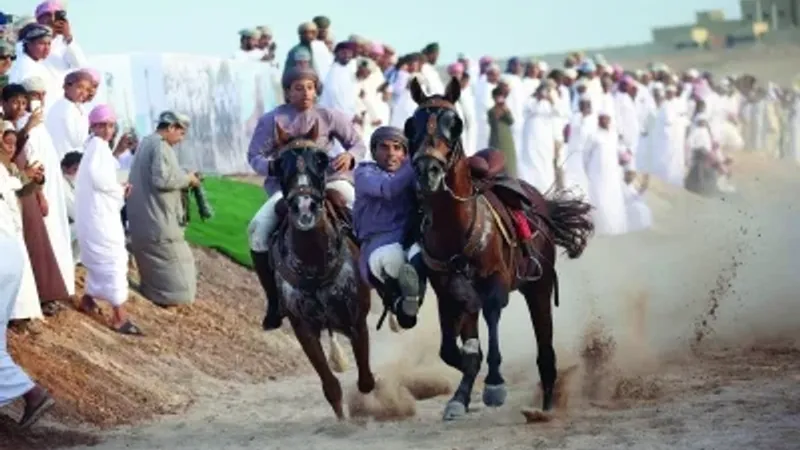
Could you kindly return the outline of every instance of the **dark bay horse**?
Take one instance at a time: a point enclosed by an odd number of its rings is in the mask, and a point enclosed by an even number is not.
[[[329,163],[328,155],[315,144],[318,136],[317,123],[305,136],[291,137],[276,123],[275,141],[280,153],[271,166],[271,173],[278,178],[284,198],[275,207],[281,222],[271,240],[270,249],[280,305],[285,312],[304,351],[321,380],[324,394],[339,419],[344,419],[341,385],[328,364],[320,340],[322,330],[341,333],[350,339],[358,371],[358,390],[367,395],[374,390],[375,380],[370,367],[370,351],[367,318],[370,308],[370,287],[362,281],[358,269],[359,248],[343,227],[348,219],[341,216],[343,200],[325,188],[325,172]]]
[[[511,291],[519,290],[526,300],[538,347],[537,361],[543,392],[543,411],[552,410],[556,377],[556,357],[553,345],[551,295],[558,306],[558,283],[555,268],[556,246],[562,246],[571,259],[581,255],[594,228],[589,216],[592,208],[585,202],[569,199],[547,199],[534,188],[522,182],[504,177],[500,151],[483,150],[480,156],[466,157],[460,142],[463,124],[454,107],[460,96],[460,87],[457,79],[451,79],[444,95],[426,96],[415,79],[411,85],[411,95],[419,106],[405,126],[422,206],[421,244],[426,264],[430,271],[430,282],[437,296],[441,333],[440,356],[444,362],[462,372],[461,382],[445,408],[444,420],[452,420],[464,416],[469,408],[471,393],[483,358],[478,336],[478,317],[482,311],[488,330],[488,368],[482,400],[488,406],[501,406],[506,400],[506,387],[501,371],[501,356],[498,330],[502,309],[507,305]],[[522,219],[534,232],[525,243],[519,236]],[[462,342],[460,350],[457,343],[459,336]]]

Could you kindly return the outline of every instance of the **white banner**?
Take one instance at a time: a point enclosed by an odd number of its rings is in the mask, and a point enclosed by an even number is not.
[[[140,137],[153,132],[158,113],[170,109],[189,115],[192,122],[187,138],[178,148],[179,159],[185,168],[206,173],[227,174],[251,172],[246,160],[247,147],[258,120],[266,112],[274,108],[281,93],[279,75],[275,69],[264,63],[227,60],[198,56],[158,54],[96,56],[90,59],[90,67],[102,72],[103,78],[94,103],[109,103],[116,109],[122,128],[135,128]]]

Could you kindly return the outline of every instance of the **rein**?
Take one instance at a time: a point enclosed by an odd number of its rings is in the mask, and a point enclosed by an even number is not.
[[[329,245],[331,236],[329,229],[333,231],[335,238],[335,249],[332,264],[326,264],[321,274],[317,271],[304,269],[309,263],[298,256],[292,247],[291,236],[285,232],[295,229],[286,216],[283,220],[283,227],[276,235],[272,248],[284,257],[272,258],[275,262],[275,269],[284,280],[300,291],[313,292],[330,285],[336,278],[344,265],[347,242],[345,235],[339,227],[335,225],[337,221],[330,222],[335,215],[330,211],[325,200],[324,189],[320,190],[309,183],[292,187],[284,197],[284,201],[288,201],[301,195],[307,195],[321,202],[323,226],[321,230],[314,230],[325,234],[326,240]],[[312,140],[302,139],[296,139],[280,150],[280,152],[295,149],[314,148],[316,144]],[[307,168],[304,159],[297,159],[297,169],[300,174],[305,174]],[[323,257],[327,258],[330,248],[326,246]],[[278,235],[285,239],[277,239]]]
[[[329,285],[334,282],[345,262],[346,238],[332,226],[336,240],[334,257],[332,263],[326,264],[324,270],[321,274],[317,271],[303,269],[308,263],[295,253],[291,245],[291,239],[277,239],[273,246],[283,257],[274,258],[276,271],[280,273],[281,277],[294,287],[302,291],[311,292],[316,291]],[[283,228],[277,236],[286,236],[285,232],[294,228],[286,221]],[[324,220],[326,221],[324,229],[325,234],[329,239],[327,213],[323,212],[326,216]],[[328,249],[327,247],[323,256],[327,257]],[[293,260],[297,265],[290,264]]]
[[[426,209],[421,226],[421,247],[423,259],[428,267],[435,272],[447,272],[452,271],[467,275],[470,260],[480,249],[485,232],[485,216],[486,206],[478,201],[482,197],[473,183],[471,193],[466,196],[458,195],[447,182],[447,177],[452,173],[456,164],[464,158],[464,151],[459,140],[450,149],[449,158],[441,155],[435,151],[433,144],[435,142],[438,126],[436,114],[430,114],[426,125],[425,150],[414,155],[413,160],[417,160],[424,157],[432,158],[440,162],[444,167],[446,172],[442,180],[442,187],[451,199],[459,203],[465,203],[469,202],[472,210],[464,249],[460,252],[445,260],[441,260],[433,257],[425,244],[424,234],[432,225],[429,209]],[[438,98],[432,98],[419,105],[420,108],[442,108],[455,110],[453,104],[448,101]]]

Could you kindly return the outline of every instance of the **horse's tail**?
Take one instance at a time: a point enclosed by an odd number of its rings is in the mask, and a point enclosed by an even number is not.
[[[589,237],[594,233],[594,225],[590,216],[592,208],[590,204],[582,200],[569,197],[563,194],[545,200],[549,218],[549,223],[555,244],[565,249],[567,254],[570,259],[578,258],[585,250]]]

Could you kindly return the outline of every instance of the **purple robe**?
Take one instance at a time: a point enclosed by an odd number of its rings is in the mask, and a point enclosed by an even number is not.
[[[275,158],[278,150],[274,144],[276,122],[291,136],[300,136],[308,132],[316,121],[319,127],[319,135],[316,143],[320,148],[330,152],[333,146],[333,139],[338,140],[344,148],[354,156],[354,165],[361,161],[365,155],[366,151],[362,138],[352,123],[352,119],[341,112],[317,106],[305,111],[298,111],[293,105],[285,104],[279,106],[262,116],[259,120],[251,140],[248,151],[248,162],[255,172],[266,177],[263,186],[269,196],[280,189],[278,179],[268,175],[269,161]],[[341,179],[352,180],[352,170],[338,173],[330,173],[328,180],[332,181]]]
[[[354,227],[358,237],[362,241],[359,267],[362,278],[369,283],[370,273],[368,262],[371,253],[379,247],[393,243],[400,243],[403,239],[407,224],[415,205],[414,180],[414,171],[407,161],[397,172],[387,172],[373,162],[364,162],[355,169],[355,202],[353,210]]]

